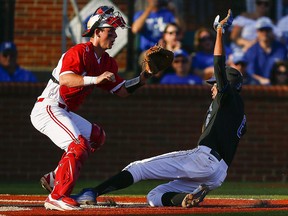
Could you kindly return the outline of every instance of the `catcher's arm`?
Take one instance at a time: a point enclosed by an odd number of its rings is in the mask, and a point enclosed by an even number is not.
[[[128,80],[125,82],[125,86],[126,90],[130,93],[132,93],[137,89],[145,84],[147,79],[148,79],[159,72],[164,70],[170,66],[174,58],[174,54],[172,51],[165,49],[161,46],[155,45],[147,50],[144,55],[144,59],[142,63],[142,71],[138,77]]]
[[[146,84],[146,80],[148,79],[144,74],[142,71],[141,74],[138,76],[134,78],[127,80],[126,80],[124,85],[128,93],[132,94],[134,92],[139,88],[144,85]]]

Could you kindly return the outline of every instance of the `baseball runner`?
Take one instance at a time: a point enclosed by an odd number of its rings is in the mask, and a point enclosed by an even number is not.
[[[203,130],[198,142],[198,147],[190,150],[173,152],[130,163],[130,164],[119,173],[93,188],[88,188],[84,189],[78,194],[73,196],[79,203],[86,204],[96,203],[96,197],[109,192],[127,187],[139,181],[149,179],[170,180],[168,183],[162,184],[151,190],[147,196],[147,201],[150,206],[173,206],[192,207],[198,205],[204,198],[208,192],[220,186],[224,181],[226,177],[228,169],[234,157],[240,139],[246,131],[246,118],[244,112],[244,105],[240,95],[242,84],[242,74],[234,68],[225,67],[225,55],[223,47],[222,36],[225,31],[232,23],[232,15],[229,9],[228,16],[219,22],[219,16],[217,16],[214,23],[217,36],[214,51],[214,76],[207,82],[213,85],[211,89],[212,95],[212,102],[208,109],[206,117],[203,126]]]
[[[100,6],[90,18],[87,24],[87,30],[83,33],[82,37],[90,37],[90,41],[76,45],[63,54],[59,61],[57,67],[53,70],[52,76],[43,92],[38,98],[31,113],[31,121],[34,127],[42,133],[49,137],[57,146],[65,151],[55,170],[45,175],[41,179],[41,183],[44,188],[51,192],[45,201],[44,205],[46,209],[59,210],[80,210],[79,203],[70,197],[69,197],[79,175],[81,169],[91,152],[97,150],[104,144],[106,135],[103,128],[96,123],[92,123],[75,113],[75,112],[95,87],[108,91],[120,97],[125,97],[131,94],[137,89],[145,84],[147,79],[157,72],[158,68],[149,60],[149,56],[143,67],[144,69],[139,76],[130,80],[125,80],[118,75],[118,67],[116,61],[104,50],[111,49],[117,35],[115,31],[118,27],[124,28],[128,27],[119,12],[114,12],[114,7]],[[151,54],[152,56],[163,51],[159,49]],[[155,66],[150,69],[149,66]]]

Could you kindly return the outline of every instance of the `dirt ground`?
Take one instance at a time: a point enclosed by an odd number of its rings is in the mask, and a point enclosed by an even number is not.
[[[195,214],[203,213],[246,212],[268,211],[283,210],[288,210],[288,200],[269,200],[247,199],[223,199],[207,198],[197,207],[188,209],[179,207],[149,207],[146,203],[146,198],[143,196],[109,196],[97,197],[98,205],[94,206],[90,205],[82,205],[82,210],[78,211],[56,211],[46,210],[43,205],[46,196],[42,195],[12,195],[0,194],[0,216],[21,215],[21,216],[32,215],[111,215],[150,215]]]

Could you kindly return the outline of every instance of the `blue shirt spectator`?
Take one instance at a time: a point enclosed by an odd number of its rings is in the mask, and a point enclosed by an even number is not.
[[[243,54],[256,42],[257,38],[257,34],[256,23],[258,18],[269,15],[269,13],[272,9],[272,1],[270,0],[254,0],[254,5],[250,5],[252,10],[248,10],[243,12],[234,19],[230,30],[231,30],[230,34],[231,46],[233,53],[239,54]],[[249,4],[252,4],[252,1],[249,1]],[[247,2],[246,5],[248,4]]]
[[[173,73],[168,73],[164,75],[160,82],[160,84],[181,84],[198,85],[203,83],[203,80],[198,76],[190,73],[190,66],[191,62],[190,57],[187,52],[181,49],[174,52],[174,59],[172,63],[172,67],[174,71]]]
[[[273,25],[271,20],[267,17],[263,17],[258,19],[256,23],[257,33],[257,42],[247,50],[244,57],[248,63],[247,67],[247,71],[251,76],[259,81],[263,85],[270,85],[270,79],[269,79],[274,63],[278,61],[287,59],[287,50],[285,46],[281,43],[275,39],[275,35],[273,33]]]
[[[214,41],[215,37],[214,33],[211,29],[204,27],[198,29],[195,33],[194,38],[194,46],[195,52],[191,55],[193,55],[192,60],[192,69],[196,75],[202,77],[205,81],[207,77],[211,77],[213,75],[214,71],[214,58],[213,54],[214,48]]]
[[[165,26],[169,23],[174,23],[176,20],[174,14],[163,5],[162,1],[153,1],[149,0],[148,3],[148,7],[143,11],[139,11],[135,13],[132,26],[132,32],[136,34],[138,31],[140,35],[139,42],[139,51],[141,52],[146,50],[157,43],[161,39]]]
[[[22,68],[17,64],[17,50],[16,45],[12,42],[4,42],[0,44],[0,82],[37,82],[37,78],[36,77],[33,73]]]
[[[275,62],[287,59],[287,51],[284,45],[283,44],[277,41],[273,41],[273,42],[271,46],[271,51],[270,53],[266,53],[258,43],[254,45],[246,52],[245,57],[248,61],[249,62],[247,70],[249,74],[257,74],[262,76],[266,78],[270,77],[271,70]]]
[[[194,39],[194,47],[195,51],[192,55],[192,64],[191,68],[195,74],[199,76],[204,80],[208,79],[210,77],[214,74],[214,46],[215,36],[214,32],[211,28],[201,27],[195,32]],[[225,46],[225,51],[227,56],[231,53],[228,46]]]
[[[247,61],[244,57],[243,53],[237,53],[236,51],[236,53],[229,55],[229,57],[227,63],[229,66],[235,68],[239,71],[240,71],[243,76],[243,85],[258,85],[260,84],[259,81],[254,78],[249,74],[247,72],[247,66],[248,62]]]
[[[277,24],[277,28],[281,35],[281,37],[280,37],[282,41],[286,46],[287,50],[288,48],[288,24],[287,26],[288,20],[288,13],[287,15],[283,17],[279,20],[278,20]]]

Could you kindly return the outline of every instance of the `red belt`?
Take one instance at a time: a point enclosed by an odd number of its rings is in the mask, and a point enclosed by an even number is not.
[[[66,110],[69,111],[66,105],[59,102],[58,101],[58,106],[61,108]],[[37,102],[41,102],[44,101],[45,98],[38,98]]]

